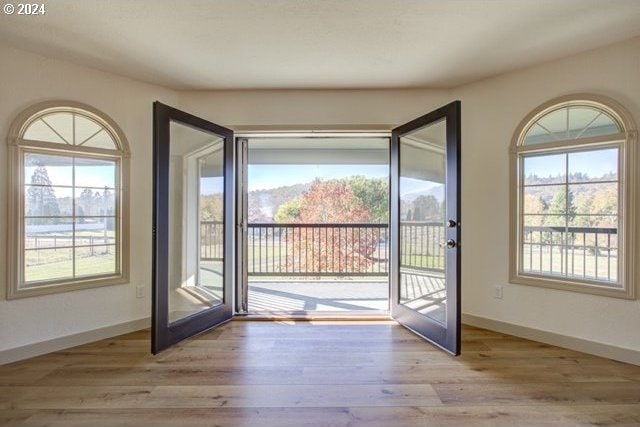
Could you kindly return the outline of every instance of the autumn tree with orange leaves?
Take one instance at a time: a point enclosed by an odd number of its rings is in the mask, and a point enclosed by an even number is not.
[[[288,244],[293,250],[288,259],[289,267],[294,271],[331,273],[358,272],[365,272],[375,260],[374,255],[378,247],[379,233],[374,228],[359,227],[311,226],[319,224],[344,224],[367,223],[371,218],[371,212],[368,207],[364,206],[345,182],[336,180],[324,181],[316,180],[301,198],[296,222],[310,225],[310,227],[292,228],[287,235]]]

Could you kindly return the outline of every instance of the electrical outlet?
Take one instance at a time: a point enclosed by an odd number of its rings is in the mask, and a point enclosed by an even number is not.
[[[144,298],[144,287],[140,286],[137,286],[136,289],[136,298]]]
[[[494,298],[499,299],[503,299],[503,286],[501,285],[495,285],[494,290]]]

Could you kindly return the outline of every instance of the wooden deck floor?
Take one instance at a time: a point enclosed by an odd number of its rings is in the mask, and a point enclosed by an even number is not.
[[[147,330],[0,367],[0,424],[22,426],[416,426],[640,426],[640,367],[465,326],[462,357],[453,358],[424,342],[400,326],[388,322],[358,323],[236,321],[183,343],[155,357],[150,354]]]
[[[299,281],[283,280],[260,281],[254,279],[249,281],[248,290],[248,311],[253,313],[266,312],[280,312],[292,314],[311,311],[349,312],[388,311],[389,307],[389,286],[388,281],[378,280],[362,280],[354,281],[332,280],[317,281],[313,280]]]

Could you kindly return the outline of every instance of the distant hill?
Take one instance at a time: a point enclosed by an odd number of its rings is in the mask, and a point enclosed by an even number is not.
[[[616,184],[593,184],[594,180],[596,182],[616,181],[618,176],[614,173],[608,173],[598,177],[590,177],[583,173],[578,172],[569,174],[569,189],[578,200],[583,197],[594,197],[597,193],[607,189],[617,189]],[[529,186],[526,191],[527,195],[538,198],[547,204],[550,204],[555,194],[560,191],[565,180],[564,176],[556,176],[540,177],[536,175],[530,175],[526,177],[526,185]],[[587,212],[589,208],[585,207],[584,211]]]
[[[440,184],[441,185],[436,185],[427,190],[417,190],[407,193],[402,194],[402,200],[407,202],[411,202],[421,196],[432,196],[436,198],[436,199],[440,201],[444,200],[444,194],[445,186]]]
[[[304,183],[302,184],[297,184],[264,190],[258,190],[250,191],[248,195],[249,200],[248,219],[250,223],[273,222],[273,218],[279,207],[283,204],[299,197],[310,188],[311,183]]]

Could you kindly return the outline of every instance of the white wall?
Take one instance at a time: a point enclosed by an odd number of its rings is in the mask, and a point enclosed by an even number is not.
[[[640,351],[640,302],[518,285],[507,284],[508,280],[509,145],[515,128],[527,113],[546,101],[566,94],[587,92],[609,96],[621,103],[630,111],[637,125],[640,121],[640,37],[632,40],[524,70],[503,75],[458,88],[454,92],[454,96],[462,100],[463,164],[462,204],[463,216],[463,306],[466,313],[542,330]],[[493,285],[505,285],[503,300],[493,298]]]
[[[0,45],[0,175],[2,179],[0,192],[0,351],[147,317],[150,312],[152,182],[152,102],[157,99],[169,103],[177,104],[177,94],[159,87],[28,53]],[[130,144],[132,153],[131,172],[131,284],[114,286],[7,301],[4,297],[6,290],[6,232],[7,216],[6,203],[7,189],[5,184],[7,157],[6,137],[11,122],[20,111],[37,102],[54,99],[66,99],[87,103],[109,114],[122,128]],[[145,299],[135,299],[135,286],[145,286]]]
[[[213,121],[218,124],[236,129],[256,128],[263,129],[285,129],[289,128],[308,129],[381,129],[386,130],[417,117],[451,100],[447,90],[408,90],[327,90],[307,91],[301,90],[279,91],[228,91],[206,92],[183,92],[180,97],[181,105],[188,111]]]

